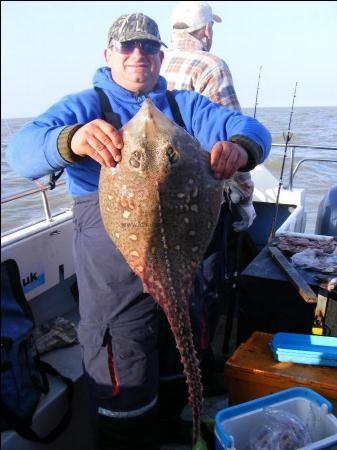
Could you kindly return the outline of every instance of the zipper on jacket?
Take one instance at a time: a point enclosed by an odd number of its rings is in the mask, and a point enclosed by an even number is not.
[[[146,95],[142,94],[140,95],[134,94],[134,98],[137,103],[139,107],[140,108],[147,97]]]

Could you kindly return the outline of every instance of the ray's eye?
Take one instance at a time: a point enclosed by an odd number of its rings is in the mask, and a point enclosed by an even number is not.
[[[129,164],[134,168],[139,168],[140,166],[141,157],[141,153],[138,151],[134,151],[131,156],[129,162]]]
[[[166,151],[167,155],[169,159],[169,160],[172,164],[177,162],[179,159],[179,154],[176,150],[171,147],[168,147]]]

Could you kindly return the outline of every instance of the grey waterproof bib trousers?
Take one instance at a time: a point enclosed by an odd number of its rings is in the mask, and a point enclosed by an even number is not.
[[[155,433],[148,431],[156,428],[158,395],[160,391],[159,405],[160,415],[166,417],[179,415],[187,401],[185,381],[182,374],[182,367],[173,336],[163,313],[152,297],[144,293],[141,281],[131,270],[106,233],[101,219],[97,192],[75,199],[74,207],[74,245],[75,267],[78,281],[80,314],[79,339],[83,354],[84,369],[89,380],[93,408],[100,425],[105,424],[100,434],[101,440],[100,448],[108,448],[123,449],[151,450],[157,448]],[[136,427],[137,442],[119,446],[119,441],[131,440],[131,425]],[[126,429],[123,436],[114,440],[122,429]],[[170,395],[165,394],[165,385]]]

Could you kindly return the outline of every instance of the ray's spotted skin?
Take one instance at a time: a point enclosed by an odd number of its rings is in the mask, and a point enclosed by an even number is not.
[[[142,280],[144,291],[149,293],[162,308],[167,317],[174,335],[184,369],[189,391],[189,400],[192,407],[193,419],[193,442],[200,438],[200,422],[202,403],[202,389],[199,366],[193,343],[188,301],[192,291],[197,268],[211,239],[218,217],[222,200],[223,182],[215,179],[209,165],[209,154],[201,149],[199,143],[183,129],[168,119],[147,99],[138,113],[122,128],[124,144],[121,161],[116,168],[101,167],[99,186],[99,194],[101,213],[104,225],[109,235],[132,269]]]

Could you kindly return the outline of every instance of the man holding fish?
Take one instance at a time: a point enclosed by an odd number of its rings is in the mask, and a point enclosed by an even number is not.
[[[185,91],[174,91],[168,95],[165,79],[159,76],[162,59],[161,40],[157,25],[152,19],[140,13],[120,16],[110,27],[105,55],[107,66],[96,70],[93,88],[65,97],[21,129],[8,147],[8,160],[15,171],[26,178],[34,179],[64,168],[66,172],[69,192],[74,198],[74,257],[79,290],[80,317],[79,336],[97,424],[99,448],[118,450],[158,450],[161,442],[169,440],[176,443],[181,437],[179,416],[187,401],[186,376],[193,413],[193,436],[183,442],[198,445],[200,438],[200,421],[202,392],[188,313],[188,297],[192,288],[196,269],[213,231],[221,203],[222,183],[237,171],[247,171],[264,161],[270,152],[271,136],[264,126],[254,119],[215,104],[197,93]],[[103,91],[108,100],[109,114],[101,100]],[[179,120],[185,129],[171,123]]]

